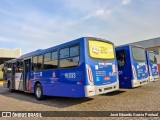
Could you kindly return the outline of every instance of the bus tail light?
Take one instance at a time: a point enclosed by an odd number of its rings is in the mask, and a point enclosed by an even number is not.
[[[88,82],[90,85],[94,85],[93,78],[92,71],[89,65],[86,64],[86,68],[87,72]]]
[[[77,84],[82,84],[82,82],[77,82]]]
[[[132,64],[132,69],[134,78],[137,79],[137,76],[136,71],[134,66]]]
[[[90,90],[89,89],[89,93],[94,91]]]

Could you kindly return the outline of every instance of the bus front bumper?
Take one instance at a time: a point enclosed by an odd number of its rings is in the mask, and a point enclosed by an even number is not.
[[[119,82],[118,82],[111,84],[107,85],[95,86],[85,86],[85,97],[93,96],[96,95],[103,94],[118,90],[119,88]]]
[[[132,80],[132,87],[136,87],[144,85],[148,83],[149,83],[149,77],[147,77],[147,78],[142,80],[138,80],[136,79]]]

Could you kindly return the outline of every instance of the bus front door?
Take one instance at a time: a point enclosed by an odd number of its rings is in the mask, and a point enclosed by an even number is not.
[[[30,68],[31,64],[31,59],[26,59],[28,60],[24,60],[24,91],[30,91],[30,74],[31,66]]]

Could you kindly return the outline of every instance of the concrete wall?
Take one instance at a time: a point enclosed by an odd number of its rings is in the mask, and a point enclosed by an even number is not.
[[[4,79],[3,78],[3,74],[2,70],[3,66],[3,63],[6,59],[17,58],[21,56],[21,49],[20,48],[10,49],[0,48],[0,57],[1,61],[0,66],[0,80]]]
[[[20,57],[21,53],[21,49],[19,48],[14,49],[10,49],[0,48],[0,58],[15,58]]]
[[[146,50],[149,50],[154,51],[158,54],[160,54],[160,46],[158,46],[154,47],[146,48]]]
[[[0,80],[3,80],[3,73],[4,72],[0,71]]]
[[[144,48],[149,48],[157,46],[160,46],[160,37],[156,38],[155,38],[147,40],[140,41],[132,43],[130,44],[137,45],[138,45]]]

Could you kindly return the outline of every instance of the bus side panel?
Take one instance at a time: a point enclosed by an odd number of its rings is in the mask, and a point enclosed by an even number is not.
[[[43,86],[44,90],[44,94],[50,96],[57,96],[74,97],[84,97],[84,84],[83,86],[84,80],[84,72],[81,70],[79,70],[83,68],[81,67],[77,68],[79,69],[74,68],[76,69],[68,70],[70,69],[62,70],[48,71],[45,73],[44,74],[45,77],[47,76],[47,78],[45,78],[44,79]],[[55,77],[52,76],[53,72],[55,72]],[[74,74],[75,76],[72,75]],[[76,78],[71,78],[74,77]]]
[[[37,79],[33,79],[35,78],[32,76],[31,87],[31,92],[34,92],[34,85],[36,81],[39,81],[41,83],[43,90],[44,95],[51,96],[56,96],[73,97],[85,97],[84,89],[85,79],[85,68],[84,57],[84,53],[83,40],[81,40],[80,42],[79,40],[80,46],[80,57],[79,64],[77,67],[67,68],[60,69],[60,68],[53,70],[47,70],[42,72],[41,75],[43,77],[39,78],[38,77],[41,74],[36,73],[37,76]]]
[[[125,52],[125,56],[126,54],[125,59],[125,63],[123,67],[119,67],[118,65],[119,77],[119,82],[120,88],[132,88],[131,81],[133,77],[132,76],[131,61],[130,55],[130,51],[129,46],[121,46],[123,47],[116,48],[116,51],[120,50],[124,50]]]

